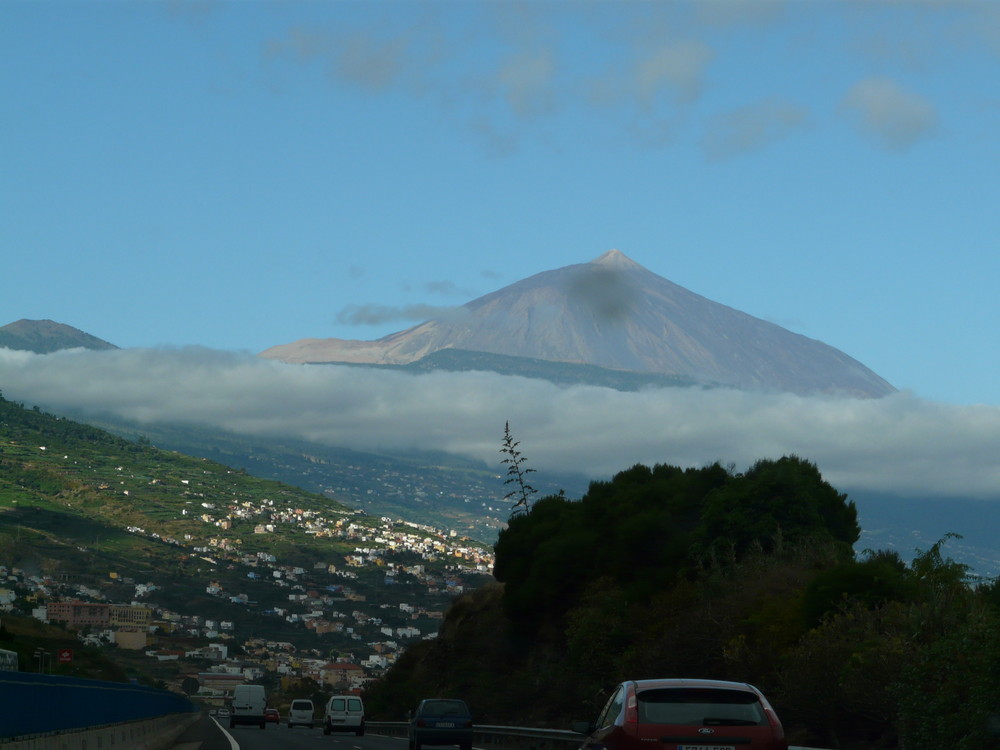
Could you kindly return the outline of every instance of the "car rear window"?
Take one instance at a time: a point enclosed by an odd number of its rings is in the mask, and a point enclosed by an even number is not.
[[[308,711],[313,711],[313,706],[310,701],[296,700],[291,703],[291,709],[297,710]]]
[[[646,690],[638,694],[638,715],[640,723],[661,724],[702,725],[710,726],[715,725],[766,725],[766,717],[759,701],[753,693],[741,690],[685,688]]]
[[[353,711],[362,711],[362,705],[360,699],[354,698],[348,699],[348,710]]]
[[[456,700],[431,700],[424,703],[421,709],[423,715],[439,716],[450,715],[468,715],[469,711],[464,701]]]

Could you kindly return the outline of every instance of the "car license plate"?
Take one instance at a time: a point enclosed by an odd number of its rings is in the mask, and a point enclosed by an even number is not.
[[[446,728],[451,728],[455,726],[453,722],[440,722],[436,725],[439,727]]]

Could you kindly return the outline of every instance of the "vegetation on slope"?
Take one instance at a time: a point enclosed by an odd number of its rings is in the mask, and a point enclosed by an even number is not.
[[[369,709],[380,718],[399,719],[402,708],[432,694],[467,697],[480,723],[520,723],[567,728],[572,720],[595,718],[612,685],[621,680],[669,676],[709,677],[753,682],[773,699],[794,744],[847,748],[946,747],[976,750],[995,747],[1000,665],[1000,594],[995,584],[971,586],[966,568],[942,556],[940,542],[907,565],[895,552],[870,552],[856,558],[850,547],[859,535],[854,504],[824,481],[814,465],[796,457],[760,462],[742,475],[715,465],[699,469],[635,466],[605,483],[595,483],[580,501],[548,496],[514,519],[497,541],[495,575],[502,583],[465,596],[451,607],[438,639],[415,647],[367,694]]]
[[[0,565],[21,569],[26,576],[51,577],[67,589],[98,593],[112,601],[132,601],[136,584],[153,584],[143,601],[178,614],[235,622],[235,644],[250,636],[279,640],[295,640],[296,646],[368,656],[368,644],[337,633],[318,634],[274,613],[279,608],[289,608],[289,590],[276,586],[269,570],[240,563],[261,553],[275,556],[280,566],[304,568],[296,583],[304,590],[320,590],[346,579],[330,576],[325,566],[335,563],[340,570],[359,545],[380,547],[373,539],[381,522],[329,499],[279,482],[259,479],[216,462],[158,449],[145,440],[129,441],[98,429],[0,398]],[[385,614],[385,625],[411,625],[410,616],[397,612],[400,600],[443,609],[451,597],[445,590],[431,596],[407,574],[396,575],[394,587],[385,585],[385,569],[371,564],[351,567],[348,585],[374,609],[390,603],[398,614]],[[413,551],[395,550],[385,556],[401,568],[419,563],[431,574],[443,574],[450,560],[426,560]],[[44,602],[46,597],[18,590],[17,608],[23,613]],[[354,537],[336,535],[340,522],[355,529]],[[229,594],[247,595],[245,604],[231,601]],[[217,584],[224,595],[207,592],[208,584]],[[268,525],[268,533],[254,533],[258,525]]]
[[[21,669],[26,670],[62,674],[75,677],[120,682],[133,678],[140,682],[150,683],[140,671],[132,674],[109,658],[101,649],[83,645],[70,633],[64,629],[48,625],[31,618],[4,615],[0,628],[0,649],[12,651],[18,654]],[[64,664],[58,662],[59,652],[67,649],[72,652],[72,660]]]

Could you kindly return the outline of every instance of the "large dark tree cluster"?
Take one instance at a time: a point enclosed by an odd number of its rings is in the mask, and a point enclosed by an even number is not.
[[[942,555],[943,540],[908,563],[893,551],[853,553],[859,530],[855,505],[825,481],[814,464],[793,456],[758,462],[742,474],[715,464],[698,469],[636,465],[606,482],[594,482],[581,500],[547,496],[512,518],[496,544],[495,584],[459,598],[448,612],[438,638],[408,649],[388,675],[366,691],[372,717],[399,720],[418,699],[440,694],[466,698],[480,723],[568,727],[572,720],[593,718],[616,681],[674,675],[750,681],[764,689],[781,715],[793,744],[843,748],[953,748],[985,750],[1000,746],[1000,584],[971,582],[967,569]]]
[[[839,545],[846,556],[860,533],[855,505],[823,480],[816,466],[795,456],[759,462],[744,474],[735,474],[716,464],[694,470],[659,464],[651,468],[639,464],[605,482],[594,482],[579,502],[555,495],[538,501],[530,513],[512,518],[496,544],[495,578],[505,584],[505,604],[510,618],[529,627],[565,613],[578,602],[581,594],[592,581],[607,577],[616,583],[630,601],[644,601],[718,561],[738,562],[752,553],[780,551],[807,543]]]

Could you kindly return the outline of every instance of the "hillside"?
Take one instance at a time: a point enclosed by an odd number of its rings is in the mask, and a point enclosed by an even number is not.
[[[594,260],[536,274],[413,327],[370,342],[334,339],[305,339],[267,349],[260,356],[297,364],[329,362],[401,366],[423,361],[440,351],[455,350],[670,377],[678,383],[719,384],[745,389],[783,391],[803,394],[832,393],[875,398],[896,390],[871,370],[837,349],[693,293],[640,266],[618,250],[610,250]],[[604,374],[595,370],[596,384],[606,382]],[[576,377],[586,374],[577,368]]]
[[[0,347],[18,350],[25,350],[43,354],[66,349],[81,348],[96,350],[109,350],[119,348],[112,344],[71,326],[50,320],[34,320],[23,319],[0,327]]]
[[[370,515],[399,518],[456,532],[491,546],[510,513],[510,505],[502,500],[505,490],[498,469],[453,455],[433,452],[378,453],[328,446],[318,443],[258,436],[250,437],[214,430],[158,424],[135,425],[121,420],[97,419],[81,415],[80,419],[133,441],[147,439],[161,447],[242,469],[252,475],[289,484],[361,510]],[[541,495],[562,492],[578,497],[587,487],[589,477],[539,472],[534,484]]]
[[[407,631],[387,654],[437,629],[437,622],[453,595],[487,580],[492,558],[486,546],[427,526],[371,516],[319,495],[273,481],[259,479],[219,463],[156,448],[147,441],[132,442],[95,428],[24,407],[0,397],[0,567],[16,593],[15,610],[25,614],[40,604],[67,599],[129,603],[139,600],[152,609],[160,631],[152,645],[168,649],[175,638],[182,636],[185,650],[207,644],[213,637],[242,650],[251,637],[294,643],[297,649],[340,653],[361,663],[387,638],[381,628]]]

